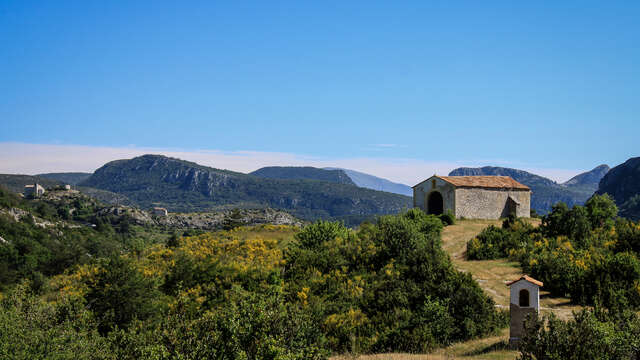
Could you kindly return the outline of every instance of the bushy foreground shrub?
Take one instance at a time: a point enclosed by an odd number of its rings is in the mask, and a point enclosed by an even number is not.
[[[620,313],[613,315],[600,311],[584,310],[575,314],[573,319],[564,322],[552,314],[544,318],[534,317],[525,322],[525,333],[519,345],[520,355],[519,360],[603,360],[636,359],[640,358],[640,321],[635,313],[631,312]]]
[[[507,257],[510,250],[515,249],[526,248],[531,241],[531,235],[533,232],[533,227],[528,223],[521,219],[511,218],[505,219],[501,228],[491,225],[483,230],[479,235],[468,242],[466,256],[470,260],[486,260]]]
[[[305,228],[297,237],[298,241],[287,248],[284,277],[289,289],[302,303],[324,319],[322,324],[331,348],[335,351],[376,352],[396,351],[423,352],[450,343],[488,334],[505,325],[505,316],[495,310],[493,301],[485,295],[469,274],[460,273],[454,269],[447,254],[441,249],[440,234],[443,225],[438,218],[415,209],[401,215],[380,217],[375,225],[362,225],[358,232],[351,232],[336,223],[319,222]]]
[[[451,211],[452,210],[447,210],[446,212],[438,216],[438,218],[442,221],[445,226],[452,225],[454,225],[456,220],[455,217]]]
[[[5,359],[25,360],[38,359],[114,359],[108,349],[108,342],[99,334],[91,312],[86,309],[81,299],[73,298],[68,298],[55,303],[46,303],[39,299],[31,290],[31,285],[25,281],[17,286],[0,301],[0,358]]]
[[[188,316],[179,309],[171,312],[156,325],[138,321],[126,329],[115,331],[109,334],[109,342],[116,359],[216,359],[313,360],[326,359],[329,353],[325,346],[323,334],[308,312],[303,311],[299,306],[286,302],[282,294],[276,287],[263,294],[252,294],[234,286],[228,294],[225,304],[212,308],[194,317]]]

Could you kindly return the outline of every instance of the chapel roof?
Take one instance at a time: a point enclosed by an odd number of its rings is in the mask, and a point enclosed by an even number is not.
[[[508,176],[436,176],[439,178],[457,187],[468,187],[491,188],[531,190],[530,188],[516,181]]]
[[[539,286],[541,287],[543,286],[543,282],[537,280],[526,275],[522,275],[521,277],[517,279],[506,283],[507,286],[510,286],[519,281],[524,280]]]

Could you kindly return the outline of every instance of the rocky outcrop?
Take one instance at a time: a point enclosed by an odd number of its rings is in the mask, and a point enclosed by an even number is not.
[[[44,228],[55,226],[58,224],[43,219],[39,217],[34,216],[29,212],[19,208],[12,208],[8,209],[0,209],[0,214],[7,215],[15,221],[20,221],[26,218],[30,218],[33,223],[37,226]]]
[[[244,225],[268,224],[302,226],[303,222],[288,213],[268,208],[264,209],[249,209],[227,210],[211,212],[183,213],[169,213],[165,216],[156,216],[151,212],[125,206],[109,206],[98,211],[97,215],[101,217],[113,216],[117,222],[126,217],[135,224],[140,225],[147,225],[160,226],[178,229],[189,229],[214,230],[221,229],[231,216],[239,216],[236,221]],[[238,215],[233,214],[236,210]]]
[[[611,169],[601,180],[599,186],[597,194],[609,194],[614,200],[619,207],[621,216],[636,220],[640,220],[640,157],[628,159],[625,163],[619,165]]]
[[[612,196],[618,205],[622,204],[630,198],[640,193],[640,157],[632,158],[621,164],[611,169],[602,179],[599,184],[598,193],[601,194],[607,193]]]
[[[233,210],[224,210],[226,211],[197,213],[170,213],[165,217],[154,217],[154,222],[159,225],[174,228],[186,228],[208,230],[214,230],[222,228],[227,220],[233,215]],[[268,208],[266,209],[244,209],[238,210],[239,216],[237,220],[244,225],[268,224],[302,226],[303,222],[289,214],[285,212]]]

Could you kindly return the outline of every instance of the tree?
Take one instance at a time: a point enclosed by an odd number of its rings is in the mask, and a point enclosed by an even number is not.
[[[152,315],[155,309],[152,300],[158,292],[152,280],[146,278],[135,268],[130,260],[120,256],[114,256],[103,261],[95,278],[89,282],[89,290],[86,296],[87,306],[95,315],[98,320],[98,328],[103,335],[115,327],[125,327],[135,318],[143,320]]]
[[[592,228],[606,227],[610,227],[618,213],[618,209],[613,199],[607,194],[600,195],[596,194],[588,200],[585,205],[587,209],[591,223]]]
[[[244,221],[243,220],[242,215],[239,209],[234,209],[228,217],[226,217],[223,223],[223,229],[226,230],[231,230],[238,227],[243,225]]]

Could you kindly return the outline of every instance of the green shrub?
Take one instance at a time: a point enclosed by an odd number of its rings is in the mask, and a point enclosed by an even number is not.
[[[451,210],[447,210],[446,212],[438,216],[438,218],[442,221],[445,226],[452,225],[454,225],[456,220]]]
[[[108,350],[108,344],[97,332],[90,312],[85,309],[80,299],[65,298],[55,303],[46,303],[42,301],[30,291],[31,286],[27,281],[19,284],[0,301],[0,358],[5,359],[25,360],[38,359],[116,359]]]
[[[506,318],[495,310],[493,301],[486,295],[469,274],[459,273],[454,269],[448,256],[442,249],[440,235],[443,225],[441,220],[416,208],[400,215],[380,217],[375,224],[363,224],[357,232],[349,231],[340,224],[316,223],[305,228],[297,237],[298,241],[291,244],[285,254],[284,278],[291,295],[300,298],[320,316],[330,348],[336,352],[385,352],[389,351],[424,352],[443,345],[491,333],[506,324]]]
[[[519,344],[520,355],[518,360],[539,360],[543,359],[558,360],[599,360],[636,359],[640,357],[640,321],[635,313],[628,312],[620,316],[612,316],[587,310],[583,310],[574,314],[574,319],[567,321],[562,321],[552,314],[544,318],[534,317],[525,322],[525,334]]]
[[[158,294],[152,280],[144,277],[134,266],[131,261],[120,256],[114,256],[103,261],[95,278],[88,285],[88,291],[86,295],[87,306],[96,316],[100,332],[104,334],[117,327],[126,327],[132,320],[137,319],[143,320],[157,313],[158,309],[154,305],[154,300]]]
[[[226,359],[241,360],[250,359],[281,360],[322,360],[328,357],[321,328],[313,321],[312,314],[297,306],[285,301],[282,293],[276,289],[271,289],[263,294],[252,294],[237,288],[232,288],[224,304],[193,318],[179,312],[167,316],[156,326],[145,326],[145,323],[137,322],[126,330],[120,330],[110,333],[109,338],[113,351],[117,359],[136,359],[145,358],[168,359]]]
[[[618,213],[618,209],[613,199],[607,194],[600,195],[596,194],[588,200],[585,204],[591,224],[591,228],[611,228]]]
[[[521,249],[528,247],[531,241],[530,234],[534,233],[534,229],[527,221],[511,216],[504,220],[501,228],[491,225],[483,230],[479,235],[468,242],[466,255],[467,259],[474,260],[487,260],[508,257],[511,251]]]

